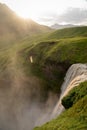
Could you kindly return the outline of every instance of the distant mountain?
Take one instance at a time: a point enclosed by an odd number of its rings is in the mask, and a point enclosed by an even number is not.
[[[51,26],[51,28],[56,29],[61,29],[65,28],[76,27],[78,25],[69,24],[63,25],[59,24],[55,24]]]
[[[49,27],[45,26],[43,26],[37,23],[30,19],[24,20],[26,19],[20,18],[20,17],[15,14],[17,13],[15,13],[4,4],[0,4],[0,40],[11,39],[17,38],[27,35],[31,35],[40,33],[44,33],[50,31],[51,29]]]

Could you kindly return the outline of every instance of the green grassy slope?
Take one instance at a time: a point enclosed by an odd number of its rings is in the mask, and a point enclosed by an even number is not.
[[[87,94],[84,92],[87,91],[87,82],[83,82],[85,83],[81,83],[77,88],[75,88],[72,90],[71,91],[66,97],[67,98],[70,100],[72,100],[73,97],[69,95],[71,95],[74,91],[74,93],[78,93],[79,94],[75,96],[73,100],[74,101],[75,101],[72,107],[67,110],[64,111],[66,112],[64,112],[57,118],[47,123],[41,127],[37,127],[33,130],[86,130],[87,128]]]
[[[37,76],[45,81],[47,86],[46,85],[45,91],[51,91],[56,93],[60,92],[60,87],[63,82],[64,77],[66,72],[70,65],[74,64],[75,63],[86,63],[87,61],[87,52],[86,54],[87,48],[87,38],[66,38],[68,39],[64,39],[53,41],[41,42],[38,44],[34,45],[30,48],[25,49],[22,54],[22,58],[23,56],[26,60],[24,65],[26,66],[26,70],[25,70],[28,75],[28,68],[29,66],[32,74]],[[33,60],[33,64],[30,63],[30,56],[32,56]]]
[[[53,33],[52,33],[46,37],[49,39],[51,38],[52,39],[56,39],[54,40],[58,39],[62,39],[63,37],[63,39],[67,38],[80,37],[87,37],[87,26],[83,26],[85,27],[75,27],[62,29],[58,30]]]
[[[62,99],[62,103],[63,105],[66,109],[71,107],[82,98],[86,95],[87,95],[87,82],[83,82],[85,83],[81,83],[79,86],[78,88],[78,86],[73,89],[73,90],[69,92],[69,94]]]
[[[52,33],[42,35],[44,34],[38,34],[40,35],[30,37],[26,36],[24,39],[14,43],[15,44],[9,44],[9,42],[6,46],[2,46],[4,45],[0,43],[0,80],[3,76],[3,80],[9,77],[9,73],[8,71],[13,68],[17,76],[18,70],[22,69],[22,71],[26,77],[30,77],[35,76],[40,80],[40,89],[41,94],[38,94],[46,100],[48,95],[50,91],[53,93],[60,94],[60,88],[66,73],[67,69],[74,63],[87,63],[87,38],[85,34],[87,34],[87,28],[85,27],[75,27],[77,28],[59,30]],[[60,116],[60,117],[45,125],[40,128],[34,128],[37,130],[65,130],[69,130],[67,129],[74,130],[87,130],[84,128],[87,128],[86,124],[87,108],[86,101],[87,103],[87,96],[84,95],[84,97],[79,99],[77,103],[77,100],[74,105]],[[33,63],[30,62],[30,57],[31,55],[33,59]],[[56,33],[60,31],[61,35],[58,33]],[[73,29],[77,31],[74,32]],[[79,33],[81,35],[76,35]],[[64,102],[66,102],[65,100],[64,98]],[[73,38],[72,36],[73,33]]]
[[[18,60],[17,61],[17,66],[22,67],[23,72],[27,75],[25,76],[35,76],[39,78],[42,82],[41,86],[42,91],[45,95],[46,98],[49,92],[50,91],[54,93],[60,93],[60,89],[61,85],[63,82],[64,77],[67,70],[73,63],[86,63],[87,61],[87,52],[86,54],[87,46],[87,38],[82,34],[86,33],[86,29],[84,29],[84,27],[77,27],[75,28],[76,32],[80,32],[82,36],[81,37],[77,37],[74,35],[76,37],[70,38],[70,36],[69,34],[69,38],[63,38],[65,34],[60,37],[63,39],[59,39],[59,32],[55,37],[57,38],[55,39],[52,38],[52,34],[57,33],[55,32],[61,31],[65,32],[66,29],[59,30],[52,33],[42,34],[35,36],[30,37],[26,36],[24,39],[19,41],[20,42],[15,42],[15,44],[9,44],[5,46],[4,46],[0,44],[1,48],[0,55],[0,70],[3,74],[6,73],[6,67],[10,64],[11,60],[10,58],[15,56],[14,55],[16,54]],[[30,56],[32,56],[34,62],[33,63],[32,65],[30,62]],[[71,28],[70,30],[69,28],[67,33],[71,32]],[[84,32],[81,30],[85,30]],[[49,34],[49,39],[48,37]]]
[[[45,98],[46,96],[46,92],[48,96],[49,91],[53,92],[54,93],[60,93],[60,89],[61,85],[63,82],[64,77],[67,70],[73,63],[86,63],[87,61],[87,52],[86,54],[87,48],[87,38],[82,34],[86,34],[87,30],[85,28],[87,27],[77,27],[72,29],[67,28],[69,29],[68,30],[66,29],[59,30],[49,34],[42,34],[35,36],[30,37],[26,37],[25,39],[18,42],[16,42],[14,46],[8,46],[7,52],[3,51],[0,54],[1,64],[3,63],[5,65],[1,66],[1,69],[8,64],[11,64],[9,63],[8,63],[7,59],[12,56],[13,58],[15,53],[16,54],[18,59],[17,63],[21,65],[19,66],[22,67],[24,73],[28,76],[32,75],[38,77],[43,83],[42,88],[41,88],[43,93],[45,94]],[[71,33],[72,35],[73,31],[73,29],[76,30],[76,31],[73,38],[70,38],[70,35],[69,36],[67,35],[67,37],[69,37],[64,39],[65,32],[65,30],[67,30],[67,34],[69,34]],[[57,32],[58,32],[61,31],[64,35],[61,35],[61,38],[63,39],[59,39],[59,33],[55,35],[56,39],[53,39],[52,36],[53,35]],[[30,63],[30,56],[32,56],[33,60],[33,64]],[[81,37],[76,37],[78,35],[75,35],[79,32],[81,35]],[[6,62],[2,62],[3,59]],[[72,30],[72,33],[71,32],[71,30]],[[84,29],[84,33],[83,31]],[[49,35],[49,39],[48,37]]]

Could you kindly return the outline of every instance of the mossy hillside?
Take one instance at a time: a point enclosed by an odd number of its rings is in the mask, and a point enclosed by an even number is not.
[[[75,63],[86,63],[87,61],[87,52],[86,54],[87,48],[87,38],[67,38],[69,39],[64,39],[53,41],[40,42],[40,43],[33,46],[31,47],[33,48],[27,48],[27,50],[23,52],[23,53],[26,58],[26,62],[25,67],[26,65],[26,71],[28,75],[28,66],[30,67],[31,73],[41,78],[45,81],[46,81],[47,87],[46,87],[48,92],[50,90],[56,93],[58,93],[60,91],[60,87],[63,82],[64,77],[67,70],[70,66],[71,65]],[[29,57],[32,56],[33,60],[33,62],[31,65]]]
[[[26,60],[25,56],[21,55],[23,52],[28,50],[28,52],[30,48],[37,43],[44,40],[41,39],[44,39],[45,35],[46,34],[42,35],[44,34],[37,34],[35,35],[30,36],[32,37],[28,36],[24,37],[18,40],[13,40],[8,42],[8,39],[7,42],[3,42],[0,38],[1,42],[0,40],[0,62],[1,66],[0,67],[0,72],[1,70],[4,74],[4,70],[3,67],[9,65],[7,64],[11,64],[10,63],[11,58],[15,56],[15,53],[18,58],[17,59],[17,63],[21,65],[21,61],[22,62],[24,63]],[[48,34],[47,32],[46,36]],[[7,39],[6,37],[5,41]],[[21,57],[23,56],[23,58]],[[5,62],[6,61],[8,62]]]
[[[61,115],[55,119],[51,120],[53,121],[48,122],[42,126],[41,127],[37,127],[33,130],[86,130],[87,128],[87,102],[86,104],[87,100],[87,93],[85,92],[87,89],[87,82],[85,82],[81,84],[75,89],[75,87],[66,97],[67,99],[67,96],[71,99],[68,100],[73,100],[72,97],[73,99],[72,95],[71,97],[69,96],[71,92],[72,93],[74,91],[78,93],[79,94],[75,95],[74,101],[75,101],[72,107],[66,110]],[[81,98],[78,98],[79,97]]]
[[[33,130],[86,130],[87,128],[87,102],[86,104],[87,100],[87,96],[84,97],[80,100],[71,108],[63,113],[57,118],[53,120],[52,121],[47,123],[41,127],[37,127]]]
[[[46,85],[45,81],[39,78],[34,75],[31,75],[30,70],[30,68],[28,62],[29,61],[26,57],[28,56],[26,55],[28,50],[30,49],[36,44],[41,41],[43,41],[45,33],[44,35],[40,34],[41,35],[32,35],[32,37],[27,37],[26,35],[26,37],[19,40],[15,42],[15,41],[2,44],[4,43],[2,41],[0,44],[0,76],[1,82],[9,81],[9,85],[4,84],[6,83],[1,83],[0,87],[1,86],[10,86],[10,82],[12,82],[12,78],[14,78],[14,75],[17,76],[19,75],[20,77],[19,73],[21,72],[25,78],[29,78],[33,79],[35,78],[38,80],[35,82],[40,82],[37,84],[42,84],[40,85],[41,87],[37,89],[39,89],[41,93],[39,93],[40,97],[43,97],[39,99],[43,100],[41,99],[46,97],[48,96],[44,96],[48,94],[45,93],[47,92],[43,90],[45,88]],[[28,76],[27,74],[26,72],[28,72]],[[26,68],[27,63],[28,65]],[[43,91],[44,91],[44,95],[43,92]],[[25,51],[26,53],[24,53]]]
[[[87,82],[83,82],[85,83],[82,83],[78,86],[72,89],[67,96],[65,96],[62,100],[62,104],[66,109],[71,107],[82,98],[86,95],[87,95]]]
[[[45,87],[42,87],[42,91],[44,91],[44,93],[48,93],[50,91],[56,93],[60,93],[60,89],[61,85],[63,82],[64,77],[67,70],[73,63],[78,63],[78,62],[82,63],[86,63],[87,61],[86,59],[87,55],[86,51],[87,49],[87,39],[84,34],[84,37],[81,36],[81,37],[70,38],[70,34],[69,36],[67,35],[69,38],[61,39],[58,37],[59,33],[57,34],[54,35],[56,35],[54,39],[53,40],[52,35],[58,31],[55,31],[55,32],[48,34],[49,33],[44,34],[34,35],[31,37],[26,36],[26,37],[17,42],[12,42],[12,44],[9,44],[5,46],[1,46],[2,50],[1,52],[0,50],[1,63],[0,61],[1,65],[0,71],[1,70],[3,74],[7,70],[3,69],[5,65],[5,68],[9,65],[11,61],[9,63],[10,58],[15,57],[14,55],[16,55],[17,59],[16,66],[17,66],[17,70],[21,68],[22,68],[23,72],[28,76],[32,75],[38,77],[43,82],[41,86],[43,86]],[[83,36],[83,33],[84,27],[77,28],[77,26],[74,30],[81,33]],[[30,62],[30,56],[32,56],[34,61],[32,65]],[[67,30],[68,32],[72,30],[70,29],[63,29],[59,31],[65,32],[63,31]],[[62,35],[61,35],[61,38],[65,37]],[[85,34],[86,32],[86,28],[84,32]],[[4,62],[1,61],[3,60]],[[49,35],[49,39],[48,37]],[[2,64],[3,62],[3,66]]]

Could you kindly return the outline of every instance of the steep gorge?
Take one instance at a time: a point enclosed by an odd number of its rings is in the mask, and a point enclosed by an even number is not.
[[[66,76],[64,80],[65,80],[62,86],[61,87],[61,93],[60,98],[56,106],[53,111],[52,116],[54,117],[59,115],[64,109],[64,108],[61,103],[62,98],[66,96],[69,92],[70,90],[77,86],[82,82],[86,81],[87,79],[87,64],[82,64],[78,63],[80,64],[73,64],[68,70],[66,74]]]
[[[62,86],[61,87],[61,93],[60,98],[57,103],[53,110],[49,115],[45,116],[45,118],[43,118],[39,121],[42,121],[41,124],[46,123],[46,124],[41,127],[37,127],[36,126],[35,130],[54,130],[54,128],[58,129],[59,130],[63,130],[65,127],[65,125],[67,130],[69,126],[72,130],[73,130],[73,129],[77,130],[77,128],[81,127],[82,127],[82,129],[82,130],[86,130],[84,129],[87,128],[87,125],[84,123],[83,126],[84,127],[80,126],[81,125],[76,125],[76,128],[76,129],[74,128],[75,124],[74,124],[70,122],[71,124],[71,125],[69,124],[68,126],[68,118],[70,118],[70,121],[74,119],[75,121],[75,117],[73,116],[72,116],[71,112],[75,114],[75,116],[78,115],[77,117],[81,118],[80,119],[84,117],[83,121],[82,122],[81,121],[77,118],[76,120],[78,124],[80,121],[81,123],[82,126],[82,123],[86,121],[87,114],[85,110],[86,109],[87,105],[85,103],[84,107],[82,103],[83,102],[87,101],[86,94],[87,93],[83,91],[82,95],[81,92],[79,96],[79,97],[80,98],[76,97],[75,98],[77,99],[77,103],[78,102],[76,106],[76,111],[72,109],[75,109],[74,107],[69,110],[65,110],[64,105],[63,107],[62,102],[63,104],[62,99],[66,100],[63,98],[66,97],[72,89],[76,87],[77,85],[77,89],[81,83],[87,81],[87,64],[83,64],[79,63],[77,64],[73,64],[68,70],[64,79],[64,82]],[[72,101],[72,99],[71,99],[69,98],[73,98],[74,96],[74,95],[72,95],[73,96],[68,98],[67,99],[66,101],[67,103],[65,103],[71,105],[68,103],[69,101],[70,100]],[[82,98],[83,99],[84,97],[85,101],[84,101],[79,102],[81,101],[80,100],[78,100]],[[83,115],[79,112],[81,111],[83,110],[83,113],[85,113],[85,115]],[[67,121],[66,125],[63,124],[63,122]],[[87,90],[87,87],[85,87],[86,89],[83,88],[82,90]],[[79,91],[77,91],[77,94],[79,93]],[[51,120],[53,121],[47,122],[50,120]],[[82,109],[82,107],[85,108],[85,109]],[[75,93],[76,92],[71,93],[74,94],[72,93],[76,94]],[[83,84],[82,87],[84,87]],[[80,106],[77,105],[80,104]],[[38,126],[40,124],[36,125]],[[70,117],[67,116],[69,115]],[[56,119],[53,118],[58,118]],[[53,120],[51,119],[55,119]],[[76,96],[78,95],[76,95],[75,95]],[[76,99],[73,99],[74,100]],[[66,112],[63,112],[64,111]],[[59,121],[58,119],[59,118]]]

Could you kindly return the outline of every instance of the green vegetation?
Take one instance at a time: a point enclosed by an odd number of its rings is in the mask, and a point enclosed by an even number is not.
[[[46,100],[48,95],[50,91],[53,93],[60,94],[60,88],[65,76],[67,70],[72,64],[77,63],[87,63],[87,27],[79,27],[63,29],[55,31],[54,31],[47,27],[38,24],[31,20],[25,20],[20,18],[5,5],[1,4],[0,5],[0,79],[1,87],[5,87],[9,86],[11,81],[9,81],[13,78],[11,74],[14,73],[15,77],[18,75],[20,77],[19,71],[21,70],[23,74],[24,78],[28,78],[32,79],[37,79],[40,85],[39,86],[39,97],[42,101],[41,97]],[[87,82],[84,82],[77,87],[72,90],[67,96],[63,98],[62,103],[67,110],[63,113],[56,119],[55,119],[39,128],[39,127],[35,128],[35,130],[86,130],[87,128],[87,93],[86,95],[87,87]],[[33,63],[30,62],[30,59],[31,55],[33,59]],[[32,93],[31,99],[35,96],[35,92],[33,95]],[[26,83],[26,87],[27,86],[30,84]],[[2,78],[4,79],[2,82]],[[28,88],[28,86],[27,89],[29,92]],[[8,86],[7,84],[8,81]]]
[[[9,57],[14,57],[14,54],[16,54],[18,60],[16,64],[19,68],[21,67],[26,76],[35,76],[39,78],[42,82],[41,87],[43,94],[44,94],[46,98],[49,92],[50,91],[54,93],[60,93],[60,89],[61,85],[63,82],[64,77],[67,70],[73,63],[86,63],[87,61],[87,52],[86,54],[87,48],[87,39],[85,36],[87,35],[85,35],[87,31],[87,27],[75,27],[77,28],[64,29],[58,30],[50,33],[42,34],[32,35],[32,37],[28,36],[25,37],[21,40],[17,42],[17,41],[14,42],[10,44],[9,43],[5,43],[6,46],[3,46],[3,44],[0,45],[2,50],[0,54],[1,71],[6,73],[6,71],[4,68],[9,65],[11,61],[10,61]],[[33,59],[33,63],[31,65],[30,61],[30,57],[31,55]],[[63,33],[60,38],[60,32]],[[65,38],[66,33],[68,38],[63,39]],[[76,34],[80,33],[80,36]],[[72,32],[73,34],[73,38],[71,38],[72,36]],[[55,38],[51,37],[55,35]],[[5,50],[7,51],[3,51],[3,50]],[[3,62],[3,67],[2,65]]]
[[[0,32],[2,36],[0,39],[0,71],[4,76],[4,72],[6,74],[8,70],[7,69],[9,65],[10,65],[12,61],[12,57],[16,56],[18,60],[16,61],[15,65],[17,69],[22,68],[22,70],[25,74],[27,76],[35,76],[42,81],[41,88],[42,94],[43,92],[42,97],[47,97],[47,96],[49,92],[50,91],[54,93],[60,93],[60,89],[61,85],[63,82],[64,77],[67,70],[73,63],[86,63],[87,61],[87,52],[86,54],[87,48],[87,27],[79,27],[63,29],[55,31],[49,31],[51,30],[49,28],[39,25],[31,20],[27,21],[25,21],[17,16],[5,5],[0,4],[0,10],[1,8],[0,16],[2,16],[0,26],[5,28]],[[32,65],[30,62],[30,56],[32,56],[33,60],[33,61]],[[5,36],[5,38],[3,38],[7,41],[2,40],[3,36]],[[9,35],[11,39],[10,40],[7,34],[9,34]],[[12,37],[13,33],[15,33],[13,38]],[[22,35],[22,39],[20,41],[20,39]],[[6,15],[3,14],[7,13],[6,14]],[[45,33],[44,35],[42,34]],[[17,38],[16,40],[14,39]]]
[[[44,125],[40,127],[37,127],[33,130],[86,130],[87,128],[87,92],[86,94],[87,90],[87,82],[83,82],[85,83],[82,83],[77,87],[72,90],[71,91],[64,99],[64,100],[69,99],[69,100],[73,100],[73,105],[73,106],[64,112],[57,118],[49,122],[48,122]],[[72,93],[75,92],[75,95],[74,100],[72,94]]]
[[[60,92],[60,87],[63,82],[64,77],[66,72],[70,65],[74,64],[75,63],[86,63],[87,61],[87,52],[86,54],[87,48],[87,38],[83,37],[84,38],[70,38],[53,41],[40,42],[40,43],[34,45],[30,48],[27,48],[23,51],[22,56],[23,58],[23,55],[25,59],[27,59],[25,64],[23,65],[26,66],[26,70],[25,70],[27,74],[31,74],[30,73],[30,71],[28,72],[28,68],[30,68],[32,74],[39,77],[40,79],[44,80],[45,84],[46,84],[44,92],[51,91],[56,93]],[[33,60],[33,62],[31,65],[29,57],[32,56]]]
[[[52,39],[56,39],[54,40],[59,39],[71,38],[76,37],[87,37],[87,26],[83,26],[85,27],[75,27],[62,29],[58,30],[53,33],[52,33],[46,37],[49,39],[51,38]]]
[[[66,109],[71,107],[82,98],[87,94],[87,82],[83,82],[85,83],[81,83],[79,86],[78,88],[78,86],[72,89],[74,90],[70,91],[68,95],[62,99],[62,104]]]

